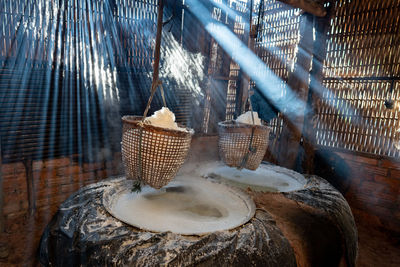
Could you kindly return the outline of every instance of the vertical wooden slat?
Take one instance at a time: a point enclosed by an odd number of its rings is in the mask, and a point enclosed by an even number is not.
[[[300,22],[300,39],[298,47],[297,60],[293,71],[289,76],[288,85],[297,95],[297,99],[304,102],[304,105],[293,118],[285,117],[285,125],[283,129],[279,146],[278,164],[290,168],[294,168],[295,166],[299,148],[306,109],[306,105],[308,96],[309,84],[309,71],[311,66],[313,41],[313,16],[305,12],[301,17]]]
[[[293,63],[296,59],[296,47],[299,41],[299,17],[296,13],[300,10],[288,6],[275,0],[264,0],[264,19],[261,24],[262,39],[255,42],[255,49],[256,53],[265,63],[267,67],[281,79],[280,88],[282,97],[286,95],[285,83],[287,82],[288,76],[291,71]],[[270,121],[270,125],[272,128],[271,135],[273,138],[270,142],[267,155],[267,161],[276,162],[275,154],[278,155],[278,145],[283,126],[283,119],[280,112],[278,116]]]
[[[306,113],[304,121],[303,133],[305,158],[303,162],[303,169],[304,173],[313,173],[314,169],[314,157],[316,145],[316,137],[314,129],[314,119],[317,111],[318,97],[323,89],[323,66],[326,55],[327,47],[327,35],[329,28],[329,24],[333,8],[330,4],[327,10],[327,13],[325,17],[317,17],[314,22],[315,38],[313,48],[312,70],[310,72],[310,81],[307,104],[309,108],[309,112]],[[337,135],[344,134],[338,126],[338,117],[333,118],[333,130],[337,129]]]

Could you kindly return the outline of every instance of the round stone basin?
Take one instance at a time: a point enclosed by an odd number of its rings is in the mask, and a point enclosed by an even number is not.
[[[262,164],[254,171],[244,169],[240,170],[219,163],[217,164],[210,164],[202,168],[202,176],[206,176],[243,189],[249,188],[254,191],[265,192],[288,192],[303,189],[306,181],[303,175],[288,169],[273,165],[266,164]]]
[[[140,193],[131,192],[132,185],[132,181],[127,180],[105,191],[103,197],[103,204],[109,213],[120,220],[131,225],[141,229],[156,232],[165,232],[169,231],[174,233],[188,235],[200,235],[217,231],[233,229],[245,223],[253,217],[255,210],[255,206],[253,201],[246,193],[223,184],[210,181],[200,177],[192,177],[185,175],[180,175],[166,186],[159,190],[154,189],[145,185]]]

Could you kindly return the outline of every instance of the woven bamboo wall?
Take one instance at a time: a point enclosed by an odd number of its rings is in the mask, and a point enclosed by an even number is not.
[[[236,12],[236,16],[231,23],[231,29],[242,42],[245,43],[247,42],[248,29],[245,31],[245,25],[248,24],[249,19],[248,15],[250,6],[250,1],[244,0],[239,1],[231,1],[230,8]],[[236,103],[236,94],[239,89],[240,83],[239,76],[240,66],[235,62],[233,58],[229,66],[229,77],[227,95],[227,99],[226,120],[230,120],[234,119],[235,115]]]
[[[240,67],[230,55],[226,54],[215,40],[211,39],[210,44],[208,73],[210,74],[208,88],[206,95],[205,114],[203,124],[203,131],[207,133],[217,133],[217,123],[220,121],[234,119],[236,110],[236,94],[240,87]],[[210,11],[213,19],[222,23],[233,32],[241,40],[247,44],[248,28],[246,32],[245,26],[249,19],[249,7],[250,1],[244,0],[214,0],[209,3],[210,7]],[[229,7],[230,13],[226,12],[221,6]],[[234,45],[241,45],[238,43]]]
[[[256,40],[255,47],[257,55],[265,62],[267,67],[271,69],[281,80],[281,92],[283,96],[287,93],[284,84],[287,82],[289,74],[292,70],[296,57],[297,47],[299,40],[299,21],[298,10],[275,0],[265,0],[262,17],[264,17],[260,24],[260,35]],[[281,133],[283,125],[283,120],[280,113],[277,118],[271,120],[270,124],[275,141],[277,141]],[[253,25],[257,25],[258,17],[254,17],[253,21]],[[258,12],[258,6],[255,6],[255,12]],[[272,142],[271,144],[277,144],[276,142]],[[273,152],[275,148],[271,147]]]
[[[111,143],[118,143],[120,122],[115,120],[119,115],[120,97],[136,103],[137,110],[141,110],[140,103],[146,101],[138,97],[142,93],[132,94],[132,88],[147,89],[144,79],[135,79],[140,72],[148,73],[151,69],[153,42],[157,12],[157,0],[129,1],[87,1],[77,0],[61,1],[5,0],[0,2],[0,133],[3,150],[3,161],[17,161],[23,158],[45,158],[74,153],[91,153],[99,155],[104,147],[110,149]]]
[[[400,113],[398,104],[392,109],[385,108],[384,101],[390,97],[398,103],[400,99],[400,34],[399,30],[400,2],[387,0],[380,1],[368,0],[340,0],[335,3],[335,13],[331,21],[331,28],[328,34],[327,54],[324,66],[324,78],[323,85],[329,90],[325,90],[317,106],[318,113],[315,122],[316,138],[319,145],[394,157],[399,157],[399,151],[394,147],[394,143],[398,138],[396,131],[400,128],[399,119]]]
[[[290,69],[295,60],[296,48],[298,42],[299,34],[298,30],[299,19],[296,14],[297,10],[274,0],[268,0],[264,2],[260,24],[259,35],[255,43],[255,52],[277,76],[282,79],[281,87],[283,96],[286,93],[284,83],[286,83]],[[226,100],[226,107],[225,120],[234,119],[237,99],[236,94],[240,87],[243,76],[239,77],[240,68],[235,62],[235,58],[229,58],[229,64],[224,63],[225,54],[217,49],[218,45],[212,40],[210,52],[210,60],[211,62],[209,71],[214,78],[227,81]],[[214,2],[226,4],[235,14],[234,19],[226,15],[216,4],[212,11],[213,18],[226,24],[246,46],[249,30],[245,28],[245,24],[249,22],[249,13],[250,1],[245,0],[239,1],[222,1],[214,0]],[[278,137],[282,129],[283,122],[280,114],[279,117],[271,121],[274,135]],[[256,5],[253,5],[253,16],[252,25],[258,24],[258,15],[260,2],[255,1]],[[224,72],[225,69],[229,69],[229,73]]]
[[[53,85],[57,79],[69,71],[70,81],[58,81],[60,87],[77,85],[78,77],[92,77],[88,88],[95,92],[94,88],[102,81],[105,89],[111,86],[126,88],[138,86],[148,90],[149,84],[137,77],[139,69],[143,71],[151,70],[152,56],[152,38],[155,28],[157,0],[127,1],[84,1],[80,0],[55,2],[26,0],[8,0],[0,2],[0,58],[1,72],[0,89],[2,93],[0,133],[6,146],[15,144],[16,132],[30,138],[23,139],[33,152],[39,144],[50,149],[55,144],[39,138],[41,133],[53,128],[55,120],[43,117],[40,108],[54,99],[41,98],[47,93],[43,89]],[[382,1],[340,0],[336,2],[331,29],[329,33],[323,85],[330,90],[322,93],[314,123],[318,145],[397,157],[399,153],[392,144],[398,137],[396,131],[399,127],[399,107],[392,110],[385,109],[384,102],[390,95],[393,100],[400,101],[399,84],[400,61],[399,27],[399,1]],[[255,51],[271,70],[282,79],[282,94],[285,94],[284,85],[296,59],[296,50],[299,39],[299,11],[275,0],[265,0],[260,32],[255,44]],[[222,92],[210,91],[204,98],[209,101],[221,100],[226,105],[224,119],[232,119],[235,113],[236,93],[240,85],[239,67],[212,39],[210,47],[210,60],[211,86],[223,87]],[[247,34],[244,25],[248,18],[248,1],[215,0],[216,5],[223,3],[230,7],[237,15],[234,19],[230,18],[218,7],[213,7],[211,11],[214,18],[223,22],[243,40]],[[178,117],[186,124],[188,119],[184,113],[189,110],[190,101],[187,92],[181,94],[183,108]],[[270,122],[277,140],[282,129],[283,122],[280,116]],[[121,90],[121,100],[134,99],[138,102],[145,102],[145,94],[133,95]],[[83,110],[89,108],[81,102],[70,107],[59,105],[53,108],[72,108]],[[92,62],[85,73],[77,72],[77,64]],[[78,124],[86,119],[82,113],[81,118],[73,122],[73,134],[79,134]],[[97,130],[99,126],[93,118],[88,122],[89,128]],[[67,113],[55,112],[57,117],[69,122]],[[73,102],[80,97],[76,94],[64,98]],[[117,77],[108,66],[117,66]],[[15,152],[24,147],[25,143],[20,147],[9,147]],[[96,74],[96,65],[102,66],[102,72]],[[92,102],[94,109],[101,113],[97,103]],[[99,60],[91,55],[108,55]],[[211,104],[205,103],[206,117]],[[111,83],[100,77],[109,75]],[[56,46],[54,41],[63,42],[64,46]],[[259,5],[255,5],[253,12],[257,14]],[[253,25],[257,23],[257,16],[253,16]],[[56,28],[61,19],[63,28]],[[70,145],[66,139],[59,144]],[[15,110],[21,104],[25,110]],[[83,32],[95,33],[88,37]],[[215,52],[216,64],[212,63]]]

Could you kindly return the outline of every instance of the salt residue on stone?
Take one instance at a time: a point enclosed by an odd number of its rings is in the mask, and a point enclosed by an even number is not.
[[[204,163],[200,166],[194,166],[183,170],[191,174],[214,179],[228,184],[232,186],[244,189],[251,188],[252,191],[261,192],[291,192],[303,189],[307,181],[303,175],[288,169],[273,165],[265,164],[261,164],[257,170],[253,171],[245,169],[241,170],[237,170],[236,168],[229,167],[219,162],[211,162],[207,163]]]
[[[299,175],[302,178],[296,179],[285,172],[279,172],[277,169],[265,167],[263,166],[254,171],[246,170],[239,170],[236,168],[225,166],[220,166],[212,170],[208,175],[213,178],[219,178],[235,186],[246,188],[249,187],[254,191],[269,192],[288,192],[298,190],[303,188],[305,184],[304,178]]]
[[[238,122],[248,124],[253,124],[253,120],[252,118],[251,111],[247,111],[247,112],[240,115],[236,120],[236,122]],[[259,117],[257,112],[253,112],[254,120],[254,124],[257,125],[262,125]]]
[[[147,230],[165,232],[169,231],[174,233],[190,235],[195,234],[203,234],[211,232],[232,229],[245,223],[254,215],[255,207],[251,198],[243,192],[232,189],[222,184],[211,182],[202,178],[183,175],[177,178],[161,190],[156,190],[147,186],[143,187],[141,193],[132,193],[129,189],[121,191],[118,195],[114,195],[114,199],[112,204],[109,203],[105,205],[113,215],[123,221],[140,228]]]
[[[151,124],[151,125],[163,128],[182,131],[189,131],[185,128],[183,128],[179,127],[175,121],[175,114],[166,107],[162,107],[161,109],[157,111],[151,116],[146,118],[144,122],[147,124]]]

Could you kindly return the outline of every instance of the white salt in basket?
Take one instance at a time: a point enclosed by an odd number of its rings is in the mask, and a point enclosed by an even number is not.
[[[169,183],[174,177],[185,160],[190,147],[193,131],[189,130],[183,131],[171,129],[163,128],[143,123],[141,116],[124,116],[122,119],[123,123],[122,146],[122,158],[127,178],[137,180],[145,183],[154,188],[158,189]]]
[[[269,139],[269,135],[271,128],[265,125],[258,125],[254,124],[254,118],[252,118],[253,124],[242,123],[234,120],[224,121],[218,123],[218,133],[219,137],[218,141],[219,153],[221,160],[227,165],[231,167],[236,167],[239,169],[243,169],[256,170],[264,158],[268,145]]]

